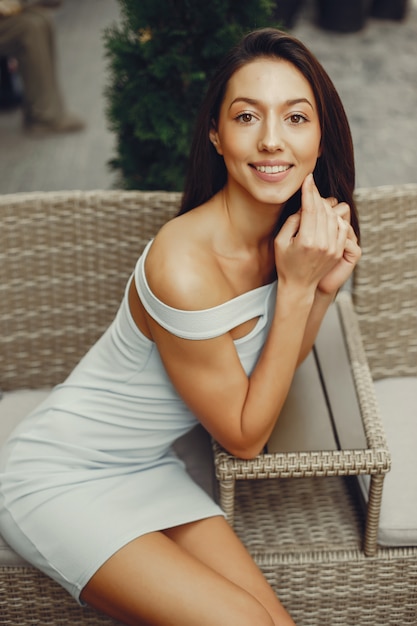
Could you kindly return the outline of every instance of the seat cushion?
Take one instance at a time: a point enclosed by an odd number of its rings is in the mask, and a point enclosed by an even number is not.
[[[22,390],[10,392],[5,392],[1,395],[0,402],[0,447],[14,428],[24,416],[32,410],[46,398],[50,389],[41,389],[39,390]],[[0,566],[7,566],[14,567],[27,565],[24,560],[13,551],[4,541],[0,534]]]
[[[400,377],[382,379],[375,382],[375,390],[387,439],[388,446],[392,457],[392,469],[385,477],[384,484],[378,539],[378,543],[383,546],[417,546],[417,385],[417,377]],[[366,499],[369,485],[369,477],[360,477],[360,483]]]

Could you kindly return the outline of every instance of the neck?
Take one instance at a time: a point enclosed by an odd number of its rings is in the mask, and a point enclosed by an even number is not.
[[[276,226],[282,207],[278,205],[267,204],[256,201],[252,196],[249,199],[245,194],[231,193],[230,187],[226,186],[221,192],[222,209],[227,218],[232,239],[239,245],[248,249],[258,248],[262,248],[273,244]]]

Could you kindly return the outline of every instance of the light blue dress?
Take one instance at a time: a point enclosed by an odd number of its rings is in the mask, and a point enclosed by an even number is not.
[[[77,599],[85,584],[107,559],[128,542],[146,533],[217,515],[223,514],[217,504],[193,481],[172,449],[173,442],[194,427],[196,419],[176,392],[165,371],[155,344],[140,332],[131,315],[128,303],[129,280],[121,306],[111,326],[85,356],[64,383],[53,389],[48,399],[23,420],[12,434],[0,455],[0,531],[7,542],[28,561],[57,581]],[[132,275],[145,308],[161,325],[180,337],[196,340],[218,336],[249,319],[259,318],[253,330],[234,343],[245,371],[250,374],[266,339],[275,304],[276,283],[257,288],[216,307],[202,311],[181,311],[167,306],[153,295],[146,281],[144,262],[151,243],[149,242]]]

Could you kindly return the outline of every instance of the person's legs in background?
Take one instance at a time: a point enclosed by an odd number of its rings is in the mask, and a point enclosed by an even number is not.
[[[35,7],[31,7],[9,17],[0,18],[0,54],[12,57],[17,60],[23,87],[23,112],[25,129],[32,134],[46,134],[50,132],[72,132],[81,130],[84,126],[82,120],[66,111],[57,78],[55,59],[55,41],[53,24],[46,11]]]
[[[16,74],[10,67],[13,62],[5,56],[0,56],[0,110],[9,110],[17,108],[22,105],[22,94],[21,89],[16,86]]]

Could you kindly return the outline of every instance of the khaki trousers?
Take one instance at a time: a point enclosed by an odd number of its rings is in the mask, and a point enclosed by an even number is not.
[[[64,112],[64,106],[57,79],[55,61],[55,42],[53,25],[47,13],[40,8],[30,7],[18,14],[6,17],[0,17],[0,56],[7,56],[17,59],[24,90],[24,121],[29,124],[33,122],[49,122],[57,120]]]

